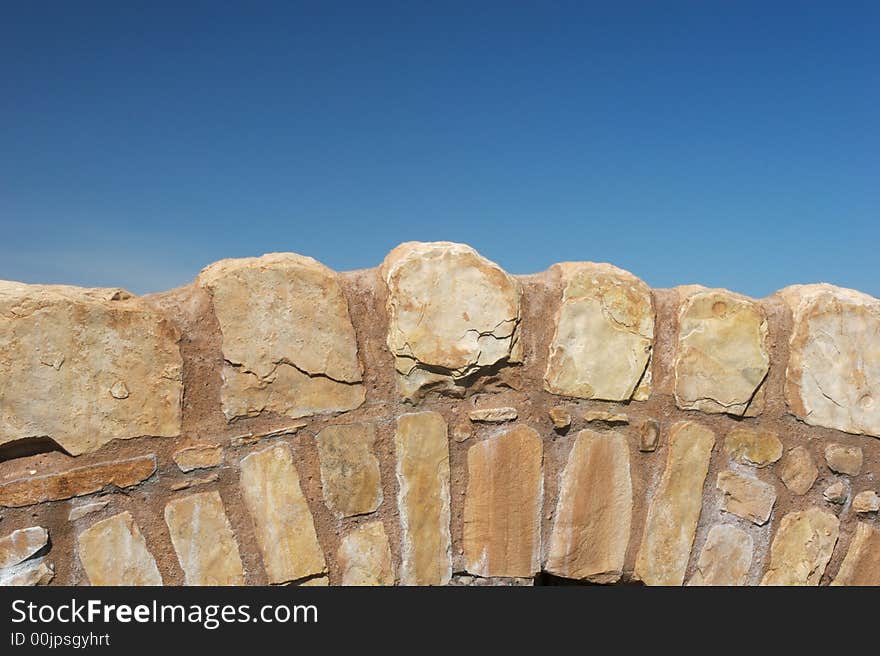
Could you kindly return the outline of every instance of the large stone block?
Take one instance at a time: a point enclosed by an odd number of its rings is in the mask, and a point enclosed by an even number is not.
[[[124,512],[94,524],[78,535],[79,556],[91,585],[96,586],[159,586],[163,583],[155,559],[149,550],[136,522],[129,512]]]
[[[375,425],[368,423],[352,424],[326,427],[315,437],[319,455],[323,494],[326,505],[339,517],[346,517],[374,512],[383,501],[379,463],[373,452],[376,435]]]
[[[741,586],[746,584],[746,578],[753,558],[753,539],[748,533],[737,527],[730,525],[716,524],[710,530],[694,573],[688,582],[687,586]]]
[[[842,562],[837,575],[830,585],[837,586],[845,585],[862,586],[880,586],[880,531],[865,522],[859,522],[846,554]]]
[[[388,539],[381,521],[374,521],[357,527],[342,539],[337,555],[342,575],[342,586],[390,586],[394,584],[394,576],[392,556]]]
[[[831,513],[816,507],[811,507],[804,511],[792,512],[784,516],[771,545],[770,563],[760,585],[783,586],[793,586],[818,585],[830,559],[839,534],[839,520]]]

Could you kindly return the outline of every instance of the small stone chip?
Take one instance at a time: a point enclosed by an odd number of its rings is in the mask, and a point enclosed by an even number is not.
[[[628,416],[622,413],[616,413],[600,410],[592,410],[584,412],[583,417],[586,422],[597,422],[612,425],[620,425],[629,423]]]
[[[880,511],[880,496],[874,491],[864,491],[857,494],[853,499],[852,508],[855,513],[875,513]]]
[[[74,507],[70,511],[68,517],[68,521],[75,521],[85,516],[102,510],[108,506],[111,500],[105,500],[87,503]]]
[[[192,446],[186,447],[175,452],[172,457],[175,462],[181,471],[188,472],[198,469],[203,469],[217,467],[223,462],[223,450],[221,446],[210,444],[198,444]]]
[[[653,452],[658,448],[660,440],[660,426],[658,422],[654,420],[647,420],[642,423],[639,432],[639,450],[642,452]]]
[[[549,409],[548,414],[556,430],[563,430],[567,428],[571,425],[572,418],[570,413],[565,408],[559,407]]]
[[[479,409],[469,412],[469,419],[474,422],[491,423],[502,423],[516,420],[518,415],[516,408],[510,407],[499,407],[495,408]]]

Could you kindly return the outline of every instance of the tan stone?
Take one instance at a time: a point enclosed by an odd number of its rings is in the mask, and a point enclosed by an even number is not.
[[[857,513],[872,513],[880,511],[880,497],[875,491],[862,491],[854,497],[852,505],[852,510]]]
[[[176,436],[180,434],[182,384],[182,361],[178,346],[179,336],[174,327],[143,301],[122,290],[35,285],[0,281],[0,416],[0,444],[31,438],[49,437],[72,455],[93,451],[111,440],[147,436]]]
[[[738,463],[755,467],[762,468],[776,462],[783,456],[783,446],[781,441],[775,433],[763,430],[755,430],[747,428],[735,428],[729,432],[725,438],[723,447],[725,452],[730,459]]]
[[[682,585],[701,511],[703,486],[707,475],[712,449],[715,443],[715,435],[709,428],[693,422],[685,421],[674,425],[670,431],[666,466],[658,488],[654,494],[648,512],[641,545],[636,559],[634,577],[649,585]]]
[[[405,399],[418,397],[423,386],[434,390],[461,393],[461,382],[504,364],[521,361],[522,353],[519,337],[520,309],[520,287],[516,279],[466,245],[446,242],[408,242],[396,247],[385,259],[380,271],[388,289],[387,310],[389,317],[388,346],[394,356],[400,390]]]
[[[792,309],[794,325],[790,339],[789,360],[786,372],[785,395],[790,411],[807,424],[832,428],[855,434],[866,434],[880,437],[880,300],[859,292],[826,284],[790,286],[779,293]]]
[[[760,585],[782,586],[805,585],[818,585],[830,559],[839,534],[839,521],[833,514],[816,507],[812,507],[807,510],[789,513],[783,517],[772,543],[769,566]]]
[[[275,253],[256,258],[222,260],[204,269],[197,279],[199,285],[209,290],[222,335],[223,381],[221,396],[223,411],[227,419],[256,416],[263,412],[271,412],[295,418],[324,413],[351,410],[363,402],[362,368],[357,356],[357,342],[346,299],[339,283],[338,274],[311,258],[289,253]]]
[[[469,412],[469,419],[474,422],[491,423],[502,423],[517,420],[517,410],[512,407],[500,407],[496,408],[477,409]]]
[[[191,586],[210,586],[245,585],[244,574],[237,543],[226,515],[223,503],[218,492],[212,491],[187,496],[171,500],[165,507],[165,519],[179,563],[185,575],[185,584]]]
[[[714,413],[725,413],[737,416],[751,416],[760,413],[762,403],[758,392],[769,370],[769,355],[767,343],[767,323],[763,310],[752,300],[725,290],[707,290],[702,288],[683,299],[679,315],[679,332],[674,364],[675,374],[675,398],[679,408]]]
[[[541,537],[541,514],[543,485],[542,470],[543,451],[541,438],[534,429],[520,425],[511,428],[502,434],[475,444],[468,451],[468,478],[464,511],[463,546],[466,570],[472,574],[485,577],[531,577],[540,570]]]
[[[832,443],[825,446],[825,456],[826,462],[829,468],[836,473],[845,474],[852,476],[856,476],[860,473],[863,461],[863,453],[861,448],[857,447],[849,447],[839,444]]]
[[[626,437],[618,433],[602,434],[584,430],[578,434],[562,475],[545,571],[564,577],[600,583],[613,583],[621,578],[630,534],[633,501],[628,447]]]
[[[396,474],[398,485],[398,508],[401,525],[401,560],[400,585],[447,585],[452,574],[450,520],[450,485],[449,452],[446,424],[441,414],[434,412],[409,413],[398,417],[395,436]]]
[[[553,407],[547,412],[556,430],[563,430],[567,428],[571,425],[572,418],[570,413],[565,408],[557,407]]]
[[[79,534],[78,538],[79,556],[91,585],[96,586],[160,586],[163,582],[155,561],[137,524],[129,512],[124,512],[98,522]]]
[[[552,393],[580,398],[614,401],[630,400],[642,382],[640,398],[645,399],[650,393],[650,382],[645,380],[650,364],[654,333],[654,312],[651,291],[643,282],[631,274],[611,265],[585,262],[555,264],[551,269],[559,274],[564,285],[561,304],[556,316],[556,326],[550,347],[548,363],[544,378],[546,389]]]
[[[828,486],[823,492],[823,496],[829,503],[838,504],[844,504],[847,497],[847,489],[842,481],[838,481]]]
[[[48,566],[42,559],[37,561],[27,561],[18,565],[8,569],[0,570],[0,587],[13,587],[47,585],[54,578],[54,566],[50,564]]]
[[[611,425],[619,425],[628,424],[629,420],[627,415],[623,413],[617,413],[600,410],[592,410],[584,412],[583,417],[586,422],[591,423],[603,423]]]
[[[326,576],[317,576],[295,584],[297,588],[298,587],[329,587],[329,578]]]
[[[488,578],[465,575],[457,575],[452,578],[449,585],[457,587],[523,587],[534,586],[535,582],[535,578],[492,577]]]
[[[725,511],[731,513],[758,525],[763,525],[768,521],[777,497],[774,486],[755,478],[751,478],[733,471],[728,470],[719,472],[717,479],[716,486],[723,494],[721,508]]]
[[[255,524],[257,541],[261,552],[269,583],[284,583],[324,573],[327,569],[323,552],[317,538],[311,513],[300,486],[299,476],[294,465],[292,452],[287,444],[282,443],[251,454],[242,459],[240,466],[242,496]]]
[[[831,582],[831,586],[880,586],[880,531],[865,523],[859,522],[856,527],[855,533],[835,579]]]
[[[180,449],[173,454],[173,459],[181,471],[188,472],[198,469],[204,469],[216,467],[223,463],[223,449],[220,445],[204,444],[199,444]]]
[[[49,501],[61,500],[93,493],[111,485],[121,488],[128,488],[143,482],[156,472],[157,462],[155,454],[127,459],[103,462],[71,469],[66,471],[38,476],[21,478],[0,484],[0,506],[19,507]]]
[[[104,500],[102,501],[90,502],[71,508],[71,509],[68,515],[68,521],[76,521],[90,514],[99,512],[108,506],[110,502],[109,500]]]
[[[46,528],[38,526],[35,526],[16,530],[0,539],[0,569],[12,567],[26,560],[41,550],[48,544],[49,534]]]
[[[639,431],[639,450],[642,452],[653,452],[658,448],[660,440],[660,426],[658,421],[648,419],[641,424]]]
[[[746,584],[746,578],[753,558],[753,539],[747,532],[735,526],[718,524],[710,529],[699,559],[696,570],[688,582],[687,586],[742,586]]]
[[[381,521],[375,521],[357,527],[343,538],[337,553],[337,557],[342,573],[342,586],[390,586],[394,584],[394,575],[392,557],[387,536]]]
[[[793,494],[800,495],[806,494],[814,483],[818,475],[818,470],[809,451],[804,446],[798,446],[788,452],[780,463],[779,476],[786,486]]]
[[[373,512],[381,505],[383,498],[378,460],[373,453],[376,434],[374,425],[367,423],[331,426],[320,431],[316,438],[319,457],[324,500],[330,510],[340,518]]]
[[[171,491],[178,491],[202,485],[213,483],[219,480],[219,474],[215,473],[203,477],[189,478],[180,482],[171,485]]]

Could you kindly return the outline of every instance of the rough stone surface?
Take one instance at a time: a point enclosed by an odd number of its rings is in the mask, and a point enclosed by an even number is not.
[[[497,408],[478,409],[469,412],[469,419],[474,422],[491,423],[503,423],[516,420],[518,415],[516,409],[512,407],[499,407]]]
[[[373,453],[377,430],[370,422],[326,427],[316,437],[320,463],[323,495],[328,508],[341,518],[373,512],[379,507],[383,499],[380,476],[379,462]]]
[[[810,453],[804,446],[798,446],[788,452],[782,460],[778,470],[780,478],[791,492],[796,495],[804,495],[809,491],[818,476],[818,470]]]
[[[41,550],[48,544],[49,534],[46,528],[38,526],[34,526],[14,531],[0,539],[0,569],[9,568],[26,560]]]
[[[469,379],[508,363],[520,362],[522,355],[519,337],[520,311],[520,285],[513,277],[466,245],[446,242],[407,242],[389,252],[380,270],[388,289],[387,310],[389,317],[388,346],[394,356],[400,391],[405,398],[417,397],[424,386],[436,391],[464,392],[464,383]]]
[[[48,565],[42,560],[36,561],[28,561],[19,565],[6,569],[0,570],[0,587],[20,587],[27,586],[48,585],[53,578],[55,573],[53,564]]]
[[[880,511],[880,496],[874,491],[863,491],[855,495],[852,505],[852,510],[857,513],[874,513]]]
[[[694,573],[688,582],[687,586],[742,586],[746,584],[747,575],[752,561],[754,547],[752,537],[745,531],[733,525],[716,524],[710,529]]]
[[[628,445],[624,435],[616,433],[604,436],[584,429],[578,434],[563,472],[545,571],[564,577],[600,583],[613,583],[621,578],[630,534],[633,500]]]
[[[540,570],[541,538],[541,516],[543,481],[542,472],[543,450],[541,438],[534,429],[520,425],[511,428],[502,434],[489,438],[470,447],[467,454],[468,478],[464,512],[463,546],[466,569],[469,573],[485,577],[530,577]]]
[[[818,585],[830,559],[839,534],[839,520],[833,514],[816,507],[812,507],[807,510],[789,513],[783,517],[772,543],[769,566],[760,585],[785,586],[798,585]]]
[[[728,470],[720,472],[717,477],[716,487],[723,493],[721,508],[725,511],[731,513],[758,525],[763,525],[768,521],[777,497],[774,485]]]
[[[761,307],[752,300],[724,290],[700,290],[691,294],[683,301],[679,316],[679,333],[674,365],[675,373],[675,397],[679,408],[713,413],[725,413],[737,416],[750,416],[761,413],[762,399],[758,392],[769,370],[768,333],[767,322]]]
[[[44,286],[0,281],[0,418],[0,445],[24,439],[49,437],[73,456],[93,451],[111,440],[145,436],[177,436],[181,432],[182,362],[178,344],[179,336],[171,324],[137,298],[119,289],[88,289],[64,286]]]
[[[624,401],[632,398],[642,382],[641,398],[650,395],[650,383],[645,379],[650,363],[654,334],[654,310],[650,288],[632,274],[611,265],[583,262],[558,264],[551,267],[562,279],[564,287],[561,304],[556,317],[556,328],[550,347],[548,363],[544,379],[546,389],[552,393],[579,398]]]
[[[109,500],[102,500],[104,501],[89,502],[72,508],[68,515],[68,521],[76,521],[90,514],[99,512],[108,506],[110,502]]]
[[[863,461],[863,453],[861,448],[857,447],[849,447],[839,444],[834,443],[826,445],[825,456],[826,462],[829,468],[836,473],[845,474],[852,476],[856,476],[860,473]]]
[[[534,586],[534,578],[526,578],[492,577],[488,578],[465,575],[455,575],[449,585],[460,587],[523,587]]]
[[[786,372],[785,395],[791,412],[808,424],[833,428],[850,433],[880,436],[880,300],[856,291],[823,284],[788,287],[780,292],[793,311],[794,325],[790,339],[789,360]]]
[[[241,585],[245,584],[243,568],[237,543],[226,515],[222,500],[218,492],[205,492],[171,500],[165,507],[165,520],[169,530],[171,541],[184,574],[186,586],[214,586]]]
[[[163,582],[156,563],[136,522],[129,512],[124,512],[98,522],[79,534],[78,540],[79,558],[92,586],[160,586]]]
[[[832,582],[832,586],[848,585],[853,586],[880,586],[880,531],[866,523],[859,522],[846,554],[842,562],[836,577]]]
[[[254,522],[257,538],[269,583],[284,583],[325,573],[327,569],[323,552],[318,541],[311,512],[302,491],[290,447],[282,443],[247,456],[240,462],[242,496]]]
[[[604,423],[610,425],[621,425],[628,424],[629,420],[627,414],[606,411],[602,410],[592,410],[590,411],[586,411],[583,415],[584,420],[589,423]]]
[[[735,428],[728,433],[724,441],[724,451],[731,460],[741,464],[761,468],[771,465],[780,459],[783,453],[783,446],[781,441],[775,433],[768,431],[745,428]]]
[[[847,498],[847,489],[845,485],[842,481],[837,481],[827,487],[823,492],[823,496],[828,503],[839,504],[844,504]]]
[[[568,428],[571,424],[572,418],[570,413],[566,409],[559,407],[549,409],[548,414],[555,429],[558,430],[563,430]]]
[[[220,445],[204,444],[199,444],[180,449],[173,454],[173,459],[181,471],[188,472],[198,469],[204,469],[216,467],[223,463],[223,449]]]
[[[645,524],[642,542],[636,559],[634,577],[649,585],[682,585],[701,511],[702,492],[709,465],[711,452],[715,442],[715,435],[710,429],[697,423],[686,421],[674,425],[670,432],[666,465],[659,486],[652,499]]]
[[[452,575],[450,520],[450,485],[449,452],[446,423],[441,415],[433,411],[401,415],[398,419],[395,436],[396,470],[398,485],[398,507],[401,525],[401,558],[400,581],[402,585],[446,585]]]
[[[342,573],[342,586],[392,586],[395,581],[392,557],[387,536],[381,521],[375,521],[357,527],[344,537],[338,550],[338,559]]]
[[[643,422],[639,430],[639,450],[643,452],[653,452],[658,448],[660,440],[660,426],[657,421],[648,419]]]
[[[277,253],[255,258],[223,260],[204,269],[197,279],[199,285],[209,290],[222,335],[223,377],[221,400],[226,419],[256,416],[266,411],[297,418],[316,414],[349,410],[358,407],[364,400],[361,365],[357,353],[357,343],[346,300],[336,273],[311,258],[290,253]]]

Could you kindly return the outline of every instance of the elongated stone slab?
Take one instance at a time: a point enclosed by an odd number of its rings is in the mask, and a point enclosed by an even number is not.
[[[542,503],[543,481],[542,472],[543,450],[541,439],[535,430],[526,426],[515,426],[502,434],[475,444],[468,451],[468,481],[465,500],[464,517],[463,544],[466,568],[469,573],[485,577],[531,577],[540,570],[541,533],[540,516]]]
[[[693,422],[685,421],[674,425],[670,432],[666,465],[659,486],[652,499],[646,521],[641,545],[636,559],[634,577],[648,585],[667,585],[680,586],[683,582],[701,511],[703,486],[707,475],[712,449],[715,443],[715,435],[709,428]]]
[[[545,570],[555,575],[599,583],[613,583],[621,578],[630,532],[633,500],[628,445],[624,435],[616,433],[601,435],[592,431],[584,430],[578,434],[563,472]]]
[[[379,507],[383,499],[379,463],[373,452],[376,435],[375,426],[370,422],[326,427],[316,436],[324,500],[329,509],[340,518],[373,512]]]
[[[759,479],[746,476],[730,470],[718,472],[716,484],[717,489],[723,493],[721,508],[725,511],[731,513],[758,525],[764,525],[769,519],[777,497],[774,486]]]
[[[237,543],[226,515],[223,503],[218,492],[214,491],[190,495],[170,501],[165,508],[165,520],[169,530],[172,544],[185,575],[185,584],[191,586],[220,586],[245,584],[244,574]]]
[[[78,535],[79,558],[92,586],[161,586],[163,582],[155,560],[149,550],[136,522],[129,512],[124,512],[98,522],[82,532]]]
[[[753,539],[747,532],[735,526],[719,524],[711,528],[699,559],[696,570],[688,582],[687,586],[742,586],[746,584],[746,578],[753,558]]]
[[[807,510],[789,513],[783,517],[772,543],[769,566],[760,585],[781,586],[793,586],[818,585],[830,559],[839,534],[839,521],[835,515],[816,507],[812,507]]]
[[[375,521],[357,527],[344,537],[337,552],[337,557],[342,573],[342,586],[390,586],[394,584],[394,575],[392,557],[387,536],[381,521]]]
[[[269,582],[274,584],[289,582],[327,572],[324,555],[317,538],[311,513],[302,491],[290,448],[285,444],[280,444],[247,456],[241,460],[241,488],[244,501],[254,521],[257,538]]]
[[[837,575],[830,585],[837,586],[847,585],[858,586],[880,586],[880,531],[866,523],[860,522],[856,525],[856,530]]]
[[[223,449],[220,445],[204,444],[197,444],[176,451],[173,455],[173,459],[175,463],[182,472],[189,472],[198,469],[204,469],[218,467],[223,462]]]
[[[401,525],[401,562],[400,585],[446,585],[452,575],[450,526],[449,455],[446,423],[441,414],[434,412],[422,412],[398,416],[395,436],[396,470],[399,491],[397,499]]]
[[[22,562],[34,555],[48,544],[49,534],[46,528],[38,526],[35,526],[16,530],[0,539],[0,569],[9,568]]]

